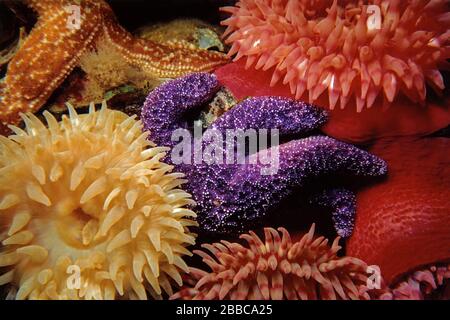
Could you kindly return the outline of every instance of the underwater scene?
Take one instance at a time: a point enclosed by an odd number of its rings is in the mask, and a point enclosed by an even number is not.
[[[0,300],[450,300],[450,0],[8,0],[0,0]]]

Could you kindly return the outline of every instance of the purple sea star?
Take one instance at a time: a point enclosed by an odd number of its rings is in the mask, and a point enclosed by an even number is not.
[[[192,194],[197,204],[196,209],[200,226],[205,231],[221,233],[237,233],[246,231],[260,220],[283,199],[298,189],[306,189],[314,181],[323,177],[333,177],[337,175],[350,175],[358,177],[372,177],[384,175],[387,170],[386,162],[356,147],[321,135],[309,137],[290,141],[247,156],[247,161],[244,165],[235,161],[231,164],[183,163],[176,163],[169,157],[165,160],[175,165],[177,171],[185,173],[187,179],[186,190]],[[219,84],[215,76],[207,73],[195,73],[185,77],[171,81],[157,88],[147,98],[142,111],[143,128],[150,132],[149,139],[161,146],[175,147],[179,141],[173,141],[172,135],[175,130],[189,127],[186,114],[208,102],[219,89]],[[281,97],[260,97],[245,100],[219,118],[208,128],[203,137],[213,130],[225,134],[228,129],[278,129],[281,138],[310,134],[325,123],[327,119],[326,112],[305,103]],[[311,198],[316,204],[332,208],[334,225],[339,235],[347,237],[352,233],[355,210],[355,196],[351,191],[340,188],[322,188],[322,192]],[[276,174],[262,175],[263,164],[251,161],[264,155],[270,159],[273,154],[278,153],[278,169]],[[200,145],[205,147],[208,143],[200,139]],[[192,152],[187,159],[192,160],[194,156]]]

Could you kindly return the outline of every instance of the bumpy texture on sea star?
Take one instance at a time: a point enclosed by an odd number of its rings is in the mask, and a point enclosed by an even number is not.
[[[182,44],[174,44],[170,46],[158,44],[152,41],[135,38],[118,24],[113,12],[107,3],[102,0],[85,0],[81,1],[69,0],[27,0],[26,3],[38,14],[38,22],[16,55],[9,64],[6,79],[6,85],[0,105],[0,120],[3,125],[12,123],[16,123],[20,120],[19,113],[38,110],[78,63],[80,57],[89,49],[95,46],[98,39],[103,38],[131,64],[140,68],[152,75],[161,78],[173,78],[193,71],[208,71],[227,61],[226,57],[218,52],[195,49]],[[73,19],[74,13],[69,10],[71,5],[80,8],[80,23],[77,27],[77,21]]]
[[[389,0],[352,1],[334,0],[241,0],[233,7],[221,8],[232,16],[221,23],[227,27],[225,34],[228,43],[232,44],[229,54],[237,59],[246,58],[246,67],[273,71],[272,85],[280,81],[289,86],[291,91],[298,98],[304,97],[313,103],[326,93],[329,107],[333,109],[338,103],[343,109],[350,100],[355,99],[358,112],[373,105],[379,96],[389,105],[401,93],[414,102],[424,102],[427,94],[427,83],[439,93],[444,87],[444,81],[440,70],[450,67],[446,61],[450,56],[449,40],[450,36],[449,1],[445,0],[423,0],[411,1]]]
[[[189,163],[174,163],[177,170],[185,173],[188,181],[186,187],[193,195],[197,203],[198,219],[203,230],[215,232],[238,232],[248,230],[249,226],[257,222],[262,218],[283,199],[297,189],[307,191],[310,184],[320,178],[341,175],[364,177],[373,177],[385,174],[387,169],[385,162],[378,158],[353,146],[325,136],[313,136],[298,140],[295,140],[248,155],[245,164],[240,164],[236,160],[231,164],[195,162],[195,152],[184,154]],[[143,108],[142,115],[145,129],[150,131],[150,139],[163,146],[175,147],[178,142],[171,139],[173,132],[179,128],[186,128],[187,124],[183,116],[208,101],[218,89],[219,85],[215,76],[205,73],[196,73],[167,83],[159,87],[148,96]],[[294,135],[306,135],[326,122],[326,112],[304,103],[285,98],[271,97],[260,97],[246,100],[233,108],[213,123],[204,134],[206,138],[211,131],[224,135],[227,129],[268,129],[278,129],[281,139]],[[350,191],[325,190],[318,198],[321,205],[333,206],[335,226],[339,235],[346,237],[351,234],[355,209],[354,197],[348,196]],[[267,175],[262,175],[262,169],[267,167],[261,163],[261,159],[275,159],[278,154],[277,171]],[[208,146],[207,139],[194,140],[192,151],[198,143]],[[228,156],[223,147],[219,152]],[[166,160],[172,162],[170,157]]]

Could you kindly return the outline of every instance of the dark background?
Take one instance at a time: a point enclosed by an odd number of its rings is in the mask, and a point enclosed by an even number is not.
[[[147,22],[168,20],[179,17],[195,17],[209,22],[218,24],[221,19],[221,14],[217,8],[223,6],[232,4],[236,1],[230,0],[109,0],[108,2],[112,7],[118,18],[122,24],[131,30]]]
[[[130,30],[132,30],[149,22],[161,21],[165,21],[180,17],[193,17],[202,19],[211,23],[219,23],[222,17],[218,7],[235,4],[236,0],[106,0],[111,6],[122,24]],[[8,29],[11,19],[9,7],[15,8],[26,16],[27,20],[32,16],[31,13],[25,11],[22,0],[0,0],[0,37]]]

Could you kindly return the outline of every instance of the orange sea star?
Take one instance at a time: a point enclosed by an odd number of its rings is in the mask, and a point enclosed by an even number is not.
[[[142,69],[153,76],[161,78],[170,78],[197,71],[208,71],[226,62],[227,58],[222,53],[191,48],[181,44],[176,44],[169,46],[158,44],[152,41],[135,38],[118,24],[117,20],[110,6],[103,0],[25,0],[26,4],[38,14],[38,21],[21,48],[9,64],[4,86],[2,99],[0,103],[0,132],[2,125],[14,124],[19,121],[21,112],[36,111],[45,103],[52,93],[64,80],[77,64],[81,56],[89,49],[95,46],[98,39],[103,38],[122,55],[127,62]],[[77,13],[79,13],[79,23],[77,26]]]

